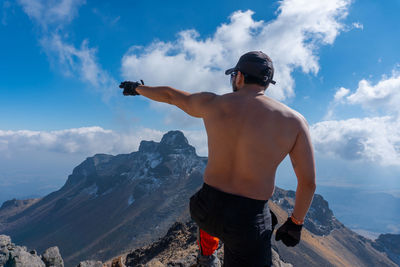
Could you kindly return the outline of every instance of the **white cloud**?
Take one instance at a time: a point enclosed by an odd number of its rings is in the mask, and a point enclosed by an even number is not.
[[[342,87],[335,93],[333,101],[329,105],[327,114],[324,121],[314,124],[311,128],[312,134],[315,144],[316,150],[322,153],[340,157],[346,159],[355,159],[366,160],[370,162],[376,162],[383,166],[390,165],[395,165],[400,166],[400,74],[394,70],[391,77],[384,76],[380,81],[373,85],[368,81],[364,79],[358,83],[358,87],[353,93],[348,89]],[[380,116],[360,118],[354,118],[346,120],[328,120],[334,117],[334,109],[339,105],[343,107],[350,105],[359,105],[369,113],[372,110],[383,110],[386,116]]]
[[[117,90],[115,89],[118,84],[105,70],[103,70],[97,62],[96,55],[96,49],[88,47],[88,40],[83,41],[80,48],[76,48],[75,46],[64,41],[62,39],[59,34],[53,34],[55,35],[45,37],[40,41],[50,59],[54,60],[55,58],[58,67],[62,67],[62,72],[66,75],[77,75],[81,80],[90,84],[92,88],[99,90],[103,95],[103,100],[107,101],[112,95],[116,94]]]
[[[334,100],[335,102],[340,101],[347,95],[350,93],[350,90],[343,87],[342,87],[335,93],[334,98]]]
[[[368,81],[364,79],[359,82],[358,87],[354,93],[346,97],[348,104],[360,104],[363,108],[368,109],[383,109],[390,112],[400,112],[400,73],[393,72],[392,76],[389,78],[384,77],[381,81],[374,85],[373,85]]]
[[[140,142],[143,140],[159,142],[165,133],[158,130],[154,129],[140,127],[123,133],[105,129],[97,126],[87,127],[59,130],[57,131],[38,131],[22,130],[16,131],[4,130],[0,130],[0,154],[9,158],[24,152],[31,154],[33,153],[39,155],[44,152],[54,152],[64,154],[77,154],[89,156],[98,153],[116,154],[125,153],[130,153],[138,150]],[[207,156],[208,152],[207,141],[207,136],[205,130],[183,130],[184,135],[188,140],[189,144],[195,147],[197,155]]]
[[[19,4],[23,7],[24,12],[36,23],[39,25],[42,30],[40,42],[49,59],[55,67],[55,69],[61,69],[61,74],[72,76],[76,76],[83,81],[89,84],[91,88],[96,89],[102,93],[103,101],[108,101],[111,96],[116,93],[115,87],[119,84],[99,65],[96,56],[96,49],[88,47],[88,40],[84,40],[79,49],[70,43],[61,36],[69,36],[65,33],[64,26],[71,22],[77,14],[79,7],[85,3],[85,0],[60,0],[56,1],[52,0],[43,1],[35,0],[19,0]]]
[[[376,162],[384,166],[389,165],[400,165],[400,120],[389,116],[383,117],[361,118],[354,118],[346,120],[330,121],[325,121],[314,124],[310,128],[313,143],[317,152],[350,160],[364,160],[370,162]]]
[[[94,126],[96,127],[87,127],[61,130],[57,131],[32,131],[28,130],[10,131],[0,130],[0,152],[10,158],[16,153],[23,152],[39,154],[43,152],[54,152],[66,154],[81,154],[89,156],[93,154],[100,153],[118,154],[119,153],[129,153],[137,150],[141,140],[151,140],[160,141],[164,133],[156,130],[145,128],[141,128],[129,133],[121,133]]]
[[[230,21],[219,26],[211,37],[203,38],[194,30],[180,31],[176,40],[172,42],[157,41],[146,47],[133,46],[124,56],[122,60],[122,73],[125,78],[131,80],[142,79],[150,85],[168,85],[191,92],[206,91],[213,91],[219,94],[231,92],[229,80],[224,74],[224,70],[235,65],[241,54],[253,50],[262,50],[270,56],[274,63],[276,85],[268,87],[267,94],[278,99],[283,100],[294,96],[294,80],[291,74],[295,68],[300,68],[303,72],[316,74],[319,69],[317,52],[321,45],[332,44],[344,26],[340,22],[347,15],[347,11],[350,1],[341,0],[321,1],[317,0],[311,1],[285,0],[280,2],[277,18],[271,21],[257,21],[252,18],[254,12],[250,10],[234,12],[230,17]],[[170,116],[166,121],[182,121],[182,112]],[[170,110],[174,109],[163,104],[154,104]]]
[[[345,159],[360,159],[378,163],[383,166],[390,165],[400,165],[400,74],[394,70],[391,77],[384,76],[381,80],[374,85],[370,82],[364,79],[359,82],[357,89],[353,93],[348,89],[342,87],[335,93],[333,101],[329,104],[326,116],[324,121],[317,123],[312,126],[313,136],[315,143],[316,150],[322,153],[338,156]],[[360,105],[369,115],[373,111],[382,110],[386,116],[382,116],[359,118],[354,118],[346,120],[332,120],[335,116],[335,108],[339,106],[343,108],[350,105]]]
[[[24,12],[33,20],[40,25],[43,29],[47,29],[48,26],[55,25],[56,27],[60,27],[67,23],[71,22],[78,12],[78,8],[86,2],[85,0],[22,0],[18,0],[19,4],[23,7]]]
[[[335,108],[340,104],[344,102],[344,97],[350,93],[350,90],[343,87],[341,87],[335,93],[333,101],[330,102],[327,109],[327,112],[324,117],[323,120],[330,120],[334,119],[335,113]]]
[[[400,101],[400,72],[393,70],[392,74],[389,78],[385,75],[374,85],[369,81],[365,79],[359,81],[357,89],[353,92],[346,88],[342,87],[336,91],[333,101],[329,104],[327,114],[325,120],[331,119],[334,115],[334,109],[339,105],[345,106],[348,105],[359,105],[368,112],[382,110],[390,114],[395,114],[399,117],[400,107],[398,104]]]
[[[355,22],[353,23],[352,24],[353,29],[354,28],[363,30],[363,24],[359,22]]]

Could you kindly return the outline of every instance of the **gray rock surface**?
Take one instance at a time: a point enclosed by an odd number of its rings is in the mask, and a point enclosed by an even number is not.
[[[47,249],[42,256],[38,255],[36,250],[30,250],[25,246],[18,246],[11,242],[11,237],[4,235],[0,235],[0,267],[64,267],[64,263],[59,251],[58,247],[52,247]],[[92,267],[96,267],[99,265],[95,265],[82,265],[85,266]],[[102,264],[98,266],[102,267]]]
[[[280,258],[278,253],[273,249],[272,250],[272,266],[275,267],[290,267],[294,266],[292,264],[283,262]]]
[[[84,261],[80,262],[78,266],[76,267],[103,267],[103,266],[102,262],[98,261],[88,260],[89,261]]]
[[[400,266],[400,235],[398,234],[381,234],[372,244],[373,247],[378,250],[387,254],[391,260]]]
[[[337,220],[329,206],[328,202],[319,194],[315,194],[304,223],[305,228],[313,234],[321,236],[328,235],[335,229],[339,229],[344,228],[344,225]],[[287,191],[277,187],[275,187],[274,196],[273,194],[272,201],[277,204],[282,208],[289,214],[291,214],[294,208],[295,198],[295,192],[291,190]]]
[[[11,240],[9,236],[4,235],[0,235],[0,266],[4,266],[8,260],[9,256],[9,251],[7,247],[11,244]]]
[[[4,266],[5,265],[9,258],[9,253],[8,249],[4,247],[0,249],[0,267]]]
[[[48,248],[44,253],[43,252],[42,259],[43,261],[46,265],[46,267],[64,267],[64,263],[58,248],[57,246],[56,246]]]
[[[7,245],[11,244],[11,238],[8,236],[4,235],[0,235],[0,248],[6,247]]]
[[[44,263],[40,258],[39,256],[35,255],[32,254],[26,251],[26,247],[21,247],[17,246],[11,249],[10,248],[9,258],[7,262],[7,266],[18,267],[46,267]]]

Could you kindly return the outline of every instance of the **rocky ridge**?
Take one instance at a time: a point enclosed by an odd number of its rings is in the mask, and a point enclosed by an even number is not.
[[[304,225],[307,230],[316,235],[323,236],[328,235],[335,229],[339,229],[345,226],[337,220],[332,211],[329,207],[328,203],[320,194],[315,194],[311,205],[305,219]],[[291,214],[294,208],[295,192],[291,190],[284,190],[275,186],[274,194],[271,200],[285,210],[287,214]]]
[[[381,234],[375,241],[373,244],[374,248],[378,250],[387,254],[389,258],[400,266],[400,235],[398,234]]]
[[[196,267],[196,256],[198,252],[198,246],[196,242],[196,234],[197,226],[193,221],[189,220],[187,223],[177,222],[173,225],[171,227],[165,236],[152,244],[132,251],[124,257],[126,266],[129,267],[148,267],[152,266],[167,267]],[[289,267],[293,265],[283,262],[279,257],[278,253],[273,249],[273,267]],[[217,250],[217,254],[222,264],[224,255],[223,250],[223,244],[221,241]]]
[[[197,246],[196,241],[196,224],[191,220],[185,223],[179,222],[174,223],[168,231],[166,235],[155,242],[149,245],[134,250],[125,256],[119,256],[110,261],[103,263],[101,261],[91,260],[82,261],[75,267],[168,267],[196,267]],[[17,246],[11,242],[10,236],[0,235],[0,267],[64,267],[64,263],[59,251],[58,247],[52,247],[47,249],[42,255],[38,255],[36,251],[34,250],[28,252],[26,247]],[[292,265],[284,262],[279,259],[279,255],[273,250],[273,267],[291,267]],[[218,256],[221,260],[223,264],[223,246],[221,243],[217,251]]]

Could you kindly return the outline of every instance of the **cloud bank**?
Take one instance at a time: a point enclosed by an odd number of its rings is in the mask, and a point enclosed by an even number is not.
[[[291,74],[295,68],[299,68],[305,73],[317,73],[319,69],[317,51],[323,45],[332,44],[344,26],[341,22],[347,15],[347,11],[350,1],[339,0],[321,1],[303,1],[285,0],[280,2],[277,19],[266,22],[261,20],[257,21],[252,18],[254,11],[236,11],[229,17],[229,22],[218,27],[212,37],[202,39],[195,30],[187,30],[178,33],[178,38],[172,42],[157,41],[146,47],[133,46],[125,55],[122,60],[122,72],[125,78],[134,79],[143,79],[155,84],[166,84],[193,92],[198,91],[213,91],[220,94],[230,92],[229,81],[223,73],[224,70],[235,65],[241,54],[253,50],[261,50],[270,55],[274,63],[276,85],[269,88],[267,93],[280,100],[294,96],[294,80]]]
[[[338,156],[344,159],[353,160],[365,160],[371,162],[376,162],[384,166],[391,165],[400,165],[400,122],[396,119],[389,116],[383,117],[361,118],[354,118],[346,120],[336,120],[319,122],[311,126],[311,133],[316,151],[333,156]]]
[[[11,159],[15,155],[21,152],[40,155],[43,152],[52,152],[66,154],[76,154],[90,156],[99,153],[115,154],[128,153],[138,150],[140,141],[145,140],[151,140],[159,142],[165,133],[157,130],[146,128],[139,128],[129,133],[122,133],[111,130],[104,129],[95,125],[94,127],[87,127],[68,129],[56,131],[31,131],[27,130],[11,131],[0,130],[0,154]],[[194,146],[198,155],[207,155],[207,141],[204,131],[183,131],[190,144]]]
[[[350,104],[357,104],[361,105],[365,109],[370,109],[377,110],[381,109],[387,112],[394,113],[400,113],[400,73],[394,71],[391,77],[387,78],[384,78],[380,81],[377,84],[373,85],[368,81],[364,79],[358,83],[358,87],[354,93],[346,97],[346,101]]]
[[[295,96],[294,88],[295,82],[291,74],[296,68],[307,74],[317,74],[319,70],[318,51],[321,46],[332,44],[341,31],[347,30],[346,26],[340,22],[347,16],[347,11],[351,0],[311,1],[280,0],[276,19],[269,21],[253,20],[254,11],[235,11],[229,18],[229,22],[219,26],[211,37],[202,38],[196,30],[192,29],[179,32],[175,41],[168,42],[156,41],[146,47],[132,46],[122,59],[121,71],[125,79],[136,80],[142,79],[150,85],[167,85],[190,92],[211,91],[220,94],[231,92],[229,80],[224,74],[225,70],[235,65],[238,59],[243,53],[253,50],[260,50],[268,54],[274,61],[276,85],[268,87],[267,94],[279,100],[284,100]],[[178,127],[199,126],[200,121],[193,118],[189,118],[183,112],[163,103],[151,103],[151,107],[165,111],[166,115],[164,121],[166,125],[176,123]]]
[[[72,21],[75,16],[77,15],[79,7],[84,4],[85,4],[86,0],[57,0],[59,1],[49,0],[42,1],[38,0],[18,0],[19,4],[23,7],[24,12],[33,20],[40,24],[41,27],[47,30],[49,26],[55,25],[56,27],[60,27]]]
[[[400,166],[400,109],[398,103],[400,103],[400,73],[393,72],[391,78],[384,77],[374,85],[370,82],[364,79],[358,83],[358,87],[353,93],[348,89],[341,87],[335,94],[334,99],[328,111],[328,115],[332,116],[334,112],[334,107],[340,105],[344,106],[348,105],[358,105],[365,109],[369,113],[372,111],[384,111],[385,116],[379,116],[360,118],[354,118],[346,120],[328,120],[314,124],[311,128],[311,132],[316,150],[322,153],[340,157],[344,159],[359,160],[365,160],[369,162],[376,162],[383,166],[393,165]]]

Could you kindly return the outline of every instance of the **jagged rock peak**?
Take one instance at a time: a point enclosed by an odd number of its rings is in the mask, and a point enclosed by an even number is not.
[[[153,141],[149,141],[143,140],[140,143],[139,147],[139,151],[142,152],[146,152],[150,153],[155,152],[158,146],[158,143]]]
[[[309,210],[305,219],[305,227],[311,232],[316,235],[327,235],[334,229],[344,227],[335,217],[332,211],[329,207],[328,203],[320,194],[315,194]],[[279,205],[289,214],[293,211],[295,200],[295,191],[289,190],[288,191],[275,187],[274,196],[273,194],[272,200]]]
[[[176,130],[174,131],[170,131],[165,134],[162,138],[160,142],[158,150],[162,155],[171,154],[177,154],[194,155],[196,154],[195,149],[195,148],[188,143],[188,141],[184,135],[181,131]]]
[[[139,149],[140,152],[145,152],[150,153],[158,151],[162,154],[173,154],[178,153],[191,154],[195,154],[195,148],[189,144],[187,139],[181,131],[177,130],[172,130],[174,131],[169,131],[165,134],[163,136],[160,142],[148,141],[143,140],[140,144]]]
[[[165,144],[167,145],[180,147],[181,146],[185,146],[189,145],[188,141],[182,132],[178,130],[174,130],[176,131],[170,131],[165,134],[164,135],[161,140],[160,144]]]

